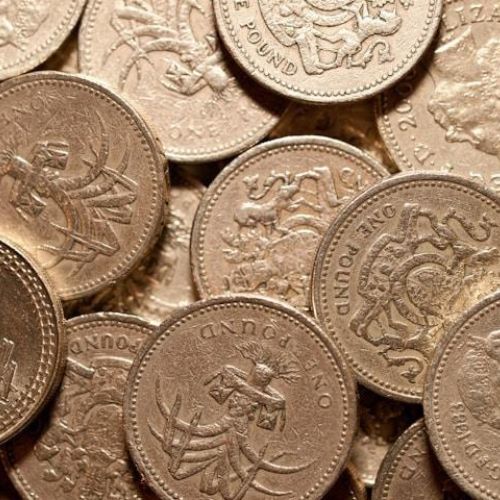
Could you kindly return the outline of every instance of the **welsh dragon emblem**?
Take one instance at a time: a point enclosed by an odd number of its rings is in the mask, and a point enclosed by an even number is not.
[[[17,138],[11,138],[0,150],[0,183],[6,183],[10,192],[8,202],[19,216],[19,222],[35,227],[40,231],[52,230],[60,235],[62,242],[58,245],[47,243],[38,248],[52,257],[45,261],[45,268],[53,268],[66,259],[77,263],[74,269],[74,275],[99,256],[113,256],[120,248],[120,243],[114,229],[114,224],[130,224],[133,213],[133,205],[136,199],[136,183],[125,175],[129,164],[129,146],[125,144],[121,160],[114,165],[109,165],[110,138],[102,118],[97,113],[95,119],[98,127],[97,140],[90,144],[89,158],[72,158],[69,144],[62,138],[58,140],[39,140],[33,147],[29,155],[18,154]],[[73,176],[63,175],[69,164],[77,164],[80,174]],[[51,216],[54,207],[62,216],[63,223],[54,220]]]
[[[284,396],[271,387],[273,379],[281,379],[290,385],[301,377],[298,363],[287,353],[270,350],[255,342],[247,342],[236,347],[242,356],[253,364],[249,373],[228,364],[211,375],[204,381],[211,397],[223,410],[223,415],[217,422],[204,424],[202,410],[197,411],[187,420],[181,418],[183,398],[178,393],[171,407],[165,403],[159,378],[156,383],[156,404],[165,423],[160,427],[150,422],[148,426],[167,457],[169,474],[178,481],[200,474],[199,491],[213,498],[221,498],[225,500],[241,500],[252,490],[264,496],[277,497],[291,495],[291,491],[277,491],[266,486],[257,479],[258,474],[291,474],[309,468],[310,462],[288,465],[282,464],[283,458],[297,454],[284,450],[273,455],[268,452],[268,443],[256,450],[252,445],[252,436],[258,430],[271,433],[282,432],[286,424],[286,402]]]

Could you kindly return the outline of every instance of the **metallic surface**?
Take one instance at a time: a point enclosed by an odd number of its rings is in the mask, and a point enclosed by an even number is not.
[[[289,307],[268,299],[237,296],[200,302],[182,310],[169,321],[161,325],[159,335],[145,350],[130,374],[125,402],[125,424],[129,449],[136,464],[149,485],[163,499],[190,499],[219,495],[232,499],[263,500],[278,495],[299,498],[320,499],[339,475],[347,458],[356,423],[356,403],[355,386],[345,364],[334,346],[310,319]]]
[[[0,432],[0,443],[4,443],[22,430],[33,420],[50,398],[57,388],[64,370],[66,351],[66,341],[63,323],[62,307],[45,275],[23,251],[9,243],[0,240]]]
[[[32,253],[36,259],[48,272],[60,297],[67,300],[78,298],[93,293],[129,272],[151,247],[158,235],[163,216],[165,191],[164,167],[155,142],[145,123],[119,96],[98,84],[82,77],[52,72],[44,72],[26,75],[4,82],[0,87],[3,126],[0,141],[0,232]]]
[[[173,0],[168,2],[113,0],[90,0],[80,31],[80,61],[83,72],[104,80],[126,96],[142,113],[159,136],[168,158],[179,162],[207,162],[234,155],[261,140],[274,127],[286,104],[273,95],[255,88],[250,79],[235,68],[221,48],[216,30],[211,0]]]
[[[463,312],[480,298],[497,289],[500,283],[500,200],[495,194],[468,180],[447,174],[419,173],[398,175],[380,182],[353,200],[341,213],[325,235],[317,255],[313,276],[313,305],[316,318],[340,348],[361,383],[380,394],[409,402],[418,402],[422,400],[425,375],[437,342]]]
[[[154,496],[144,489],[128,457],[125,443],[122,416],[122,400],[128,373],[142,345],[153,336],[154,331],[151,325],[136,317],[118,314],[101,313],[74,318],[68,322],[69,358],[61,390],[50,411],[26,432],[7,446],[2,458],[10,476],[23,498],[34,500],[60,499],[73,500],[118,499],[122,500],[143,499],[153,500]]]
[[[460,0],[445,0],[439,40],[432,52],[419,67],[379,98],[377,108],[379,129],[395,161],[402,170],[442,170],[461,175],[482,183],[500,193],[500,136],[498,130],[500,115],[498,109],[498,98],[500,75],[500,25],[494,21],[498,6],[494,0],[480,0],[476,2]]]
[[[390,1],[382,0],[296,0],[284,3],[279,0],[259,0],[253,3],[246,0],[216,0],[214,5],[219,32],[230,53],[241,66],[261,84],[290,98],[317,103],[345,102],[367,98],[395,83],[416,63],[430,43],[438,27],[442,6],[441,0],[427,0],[420,2],[401,0]]]
[[[367,493],[364,484],[355,468],[349,465],[343,472],[331,490],[329,490],[323,498],[325,500],[367,500]]]
[[[221,294],[242,293],[262,294],[286,301],[304,311],[309,310],[310,282],[315,253],[322,236],[342,206],[365,188],[386,176],[387,172],[378,162],[359,150],[342,142],[318,136],[296,136],[271,141],[250,150],[239,157],[223,170],[206,191],[196,215],[191,244],[191,259],[195,282],[201,296],[206,298]]]
[[[451,477],[474,498],[485,500],[496,500],[500,498],[500,414],[500,293],[496,293],[480,302],[464,314],[440,344],[429,371],[424,402],[425,417],[432,445],[442,465]]]

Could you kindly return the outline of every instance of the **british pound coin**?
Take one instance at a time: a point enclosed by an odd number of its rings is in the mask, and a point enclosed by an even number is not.
[[[0,0],[0,81],[30,71],[45,61],[59,48],[78,21],[85,4],[85,0]]]
[[[228,63],[216,33],[212,2],[208,0],[176,0],[159,2],[152,0],[133,2],[126,0],[91,0],[84,18],[80,35],[80,61],[83,72],[107,81],[126,96],[144,115],[154,128],[164,146],[167,158],[182,162],[207,162],[233,155],[251,146],[267,135],[277,122],[285,104],[280,99],[254,88],[251,81]]]
[[[228,293],[250,293],[263,294],[286,301],[303,310],[308,310],[310,282],[315,253],[322,236],[342,206],[355,195],[388,174],[379,163],[359,150],[342,142],[318,136],[297,136],[267,142],[244,153],[223,170],[207,190],[196,215],[191,245],[192,261],[195,282],[202,298]]]
[[[313,304],[316,317],[340,348],[361,383],[380,394],[409,402],[418,402],[422,400],[425,375],[437,342],[463,311],[500,286],[500,200],[495,194],[468,180],[447,174],[420,173],[416,174],[401,174],[380,182],[352,201],[340,214],[325,236],[318,251],[313,276]]]
[[[446,474],[435,457],[429,442],[423,419],[415,423],[403,433],[390,450],[383,462],[372,496],[372,500],[469,500],[468,496],[459,489]]]
[[[500,135],[498,131],[500,116],[498,95],[500,87],[500,31],[498,5],[494,0],[481,0],[477,2],[458,0],[445,0],[443,17],[438,44],[433,52],[421,66],[380,97],[377,107],[379,129],[395,161],[402,170],[442,170],[462,175],[482,183],[499,192],[500,188]]]
[[[33,500],[61,499],[70,500],[119,499],[123,500],[142,499],[154,499],[152,495],[143,487],[128,457],[124,436],[122,402],[129,370],[142,345],[152,336],[154,331],[151,325],[135,317],[121,314],[101,313],[74,318],[68,322],[68,335],[69,351],[68,362],[61,390],[47,416],[6,447],[2,458],[10,476],[23,498]]]
[[[333,487],[323,498],[323,500],[367,500],[367,492],[362,480],[355,468],[350,465],[348,465]]]
[[[50,398],[60,382],[64,368],[66,353],[66,343],[61,305],[45,275],[30,258],[13,245],[0,241],[0,443],[4,443],[25,428],[36,416]]]
[[[284,3],[277,0],[260,0],[256,3],[245,0],[217,0],[214,4],[219,31],[228,50],[243,68],[263,85],[290,98],[317,103],[344,102],[367,98],[394,84],[416,63],[431,42],[438,27],[442,6],[441,0],[427,0],[419,3],[408,0],[296,0]]]
[[[499,500],[500,494],[500,293],[496,293],[477,304],[463,316],[441,342],[429,372],[424,403],[425,417],[432,445],[441,463],[452,478],[475,499]]]
[[[157,238],[163,218],[165,189],[163,163],[152,135],[142,119],[118,96],[100,85],[82,77],[57,73],[34,73],[4,82],[0,87],[2,134],[0,141],[0,232],[32,253],[48,272],[60,297],[66,300],[79,298],[94,292],[122,277],[136,265]]]
[[[156,245],[151,252],[130,276],[113,286],[106,288],[91,300],[90,304],[84,306],[86,310],[105,310],[136,314],[156,323],[164,322],[176,309],[193,303],[197,299],[192,278],[189,254],[189,244],[194,215],[204,191],[204,186],[193,178],[183,175],[178,175],[174,172],[171,181],[169,197],[169,215],[164,229]]]
[[[320,499],[339,475],[348,456],[356,421],[356,394],[351,375],[337,350],[312,320],[291,308],[269,299],[236,296],[229,298],[220,298],[194,304],[161,326],[159,335],[144,351],[131,372],[125,403],[127,442],[134,461],[150,486],[163,499],[231,498],[235,500],[260,500],[277,497]]]

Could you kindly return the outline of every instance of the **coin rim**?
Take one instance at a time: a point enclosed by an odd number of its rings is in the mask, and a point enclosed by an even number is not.
[[[145,358],[153,346],[164,334],[167,330],[173,327],[188,315],[204,311],[217,310],[218,306],[229,305],[233,304],[238,305],[259,306],[286,314],[291,319],[297,321],[311,331],[319,341],[323,344],[334,360],[345,387],[346,408],[343,415],[352,415],[352,418],[346,418],[345,443],[342,451],[339,455],[336,468],[329,476],[328,480],[321,483],[323,490],[320,494],[316,494],[309,499],[313,500],[320,499],[333,485],[335,481],[341,474],[349,456],[358,421],[357,400],[357,387],[351,371],[340,352],[314,320],[283,302],[265,297],[253,296],[239,294],[228,297],[220,296],[196,302],[180,309],[158,327],[156,336],[144,345],[140,353],[136,358],[128,376],[126,392],[124,398],[124,415],[126,442],[130,455],[141,475],[151,490],[162,499],[169,500],[179,500],[179,495],[172,496],[160,487],[154,479],[150,477],[150,471],[145,465],[137,449],[134,434],[134,428],[135,424],[133,415],[135,405],[133,401],[136,390],[138,373]],[[162,342],[168,341],[168,336]]]
[[[7,431],[0,433],[0,444],[3,445],[23,431],[27,427],[31,424],[53,397],[58,389],[63,377],[66,365],[66,358],[68,345],[66,331],[66,323],[64,317],[61,301],[55,292],[51,279],[43,269],[36,262],[29,253],[25,252],[19,245],[2,236],[0,239],[0,246],[4,246],[17,255],[37,277],[44,289],[43,293],[48,300],[48,305],[51,306],[54,322],[54,331],[48,334],[55,336],[57,342],[54,363],[54,367],[48,382],[44,384],[43,389],[39,394],[38,403],[35,403],[30,411],[13,426]],[[30,293],[32,292],[27,288]]]
[[[223,292],[212,293],[208,279],[203,276],[206,272],[203,262],[206,251],[204,243],[204,234],[213,217],[213,210],[210,206],[215,204],[234,182],[232,177],[238,175],[240,170],[246,168],[246,163],[251,160],[258,162],[258,156],[266,155],[273,151],[281,154],[280,149],[298,147],[302,146],[311,147],[318,146],[337,150],[353,157],[362,163],[363,170],[374,176],[378,176],[379,181],[389,177],[389,171],[383,164],[364,151],[342,141],[318,135],[296,135],[270,140],[252,148],[240,155],[222,169],[206,190],[196,211],[191,232],[190,251],[191,267],[196,293],[203,299],[223,295]],[[337,161],[337,156],[331,159]],[[332,154],[328,150],[326,154]]]
[[[448,446],[445,440],[440,438],[438,428],[438,423],[434,413],[439,413],[439,408],[435,405],[438,395],[434,396],[434,392],[439,390],[440,383],[437,379],[442,357],[451,351],[449,344],[475,316],[481,316],[488,307],[495,306],[500,309],[500,289],[484,298],[471,308],[465,312],[440,341],[427,374],[423,403],[425,422],[432,447],[439,461],[449,476],[467,493],[474,498],[486,500],[500,499],[500,492],[493,492],[493,496],[488,496],[492,491],[485,487],[486,493],[482,492],[480,483],[476,481],[477,487],[474,486],[474,482],[464,478],[463,473],[453,464],[454,452],[446,453]],[[469,331],[471,326],[466,326]]]
[[[94,93],[92,98],[99,100],[100,96],[107,98],[110,105],[117,105],[117,113],[124,113],[137,128],[137,135],[136,140],[145,142],[151,158],[147,161],[151,179],[152,193],[148,200],[149,206],[148,215],[151,219],[151,225],[146,234],[144,224],[139,224],[143,237],[136,242],[141,248],[134,252],[128,249],[124,256],[109,270],[102,273],[93,278],[80,281],[80,284],[63,289],[52,279],[53,284],[58,295],[64,302],[92,295],[110,284],[127,276],[139,263],[156,241],[162,228],[165,214],[164,206],[169,199],[168,190],[169,182],[167,162],[162,160],[156,141],[147,124],[135,109],[124,99],[100,81],[77,74],[72,74],[55,71],[40,71],[25,74],[0,83],[0,107],[2,103],[2,96],[18,86],[27,85],[45,85],[45,82],[56,81],[58,86],[62,86],[60,82],[80,85]]]
[[[330,244],[339,229],[356,209],[381,192],[405,183],[422,182],[444,182],[457,185],[455,189],[460,192],[463,188],[477,192],[490,200],[492,204],[496,204],[498,212],[500,209],[500,198],[494,192],[479,184],[459,176],[441,172],[422,171],[420,172],[405,172],[394,175],[380,181],[366,190],[346,204],[340,212],[325,234],[317,250],[312,277],[311,291],[312,295],[312,308],[314,316],[320,325],[338,346],[346,361],[355,375],[359,383],[376,393],[386,397],[408,403],[422,403],[424,396],[424,384],[420,396],[416,394],[405,394],[393,387],[386,388],[372,381],[371,377],[363,375],[353,366],[349,358],[354,358],[343,346],[343,335],[339,335],[335,330],[330,330],[325,320],[325,314],[321,305],[321,288],[322,282],[321,273],[324,266],[324,260],[328,256]],[[425,384],[425,377],[422,383]]]
[[[428,16],[434,3],[432,22],[426,23],[419,36],[423,33],[425,38],[421,41],[417,48],[413,45],[404,59],[411,59],[412,63],[404,62],[402,67],[383,79],[383,83],[378,83],[373,78],[363,86],[368,88],[354,91],[338,90],[328,96],[321,95],[322,91],[316,90],[298,89],[288,81],[279,79],[269,74],[269,70],[262,65],[252,61],[253,57],[248,57],[245,49],[241,47],[241,42],[234,40],[234,36],[229,35],[229,31],[235,31],[234,21],[227,27],[222,10],[227,10],[222,4],[229,0],[214,0],[215,17],[220,37],[232,58],[256,81],[264,87],[278,94],[299,102],[313,104],[330,104],[351,102],[366,99],[374,96],[393,85],[418,63],[434,39],[440,24],[443,7],[443,0],[430,0],[426,15]],[[334,79],[330,84],[334,85]],[[304,79],[308,79],[307,74]]]

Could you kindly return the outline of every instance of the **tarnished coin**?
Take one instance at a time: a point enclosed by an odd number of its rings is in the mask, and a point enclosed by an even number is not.
[[[424,403],[425,417],[432,445],[442,465],[464,490],[476,499],[497,500],[500,496],[500,293],[496,293],[480,302],[463,316],[441,342],[429,372]]]
[[[119,314],[102,313],[74,318],[68,322],[69,357],[61,391],[47,416],[6,447],[2,458],[10,476],[18,490],[24,498],[34,500],[60,499],[71,500],[117,499],[128,500],[154,497],[141,484],[128,457],[124,436],[122,403],[128,374],[134,360],[145,341],[153,336],[153,329],[149,324],[135,317]]]
[[[222,171],[206,192],[196,215],[191,244],[191,257],[195,281],[201,295],[207,297],[228,293],[256,293],[282,299],[303,310],[308,310],[310,281],[316,250],[323,235],[343,204],[368,186],[383,178],[387,173],[379,163],[356,148],[335,140],[316,136],[298,136],[271,141],[256,147],[240,156]]]
[[[403,433],[390,450],[383,462],[372,496],[372,500],[469,500],[468,496],[459,489],[445,473],[433,453],[428,438],[423,419],[415,423]]]
[[[500,25],[498,21],[498,4],[493,0],[481,0],[477,2],[458,0],[445,0],[443,17],[438,44],[433,52],[419,68],[381,96],[377,106],[379,129],[395,161],[402,170],[443,170],[462,175],[483,183],[500,192],[500,136],[498,124],[500,120],[499,102],[500,82]]]
[[[259,141],[273,128],[284,108],[282,100],[253,87],[251,80],[227,62],[216,32],[211,0],[174,0],[168,1],[143,0],[139,2],[124,0],[90,0],[80,31],[80,63],[83,71],[106,81],[125,95],[142,112],[161,139],[168,158],[183,162],[200,162],[211,161],[236,154]]]
[[[0,80],[19,75],[35,68],[49,58],[61,45],[76,24],[87,0],[0,0]]]
[[[165,180],[162,161],[153,138],[143,120],[116,94],[85,78],[58,73],[45,72],[30,74],[4,82],[0,87],[0,105],[2,109],[2,134],[0,138],[0,232],[31,252],[49,273],[60,297],[69,300],[91,294],[130,271],[152,245],[159,232],[164,210]]]
[[[253,2],[246,0],[215,0],[214,4],[219,31],[226,46],[231,54],[245,70],[265,86],[290,98],[319,103],[352,101],[374,95],[397,81],[416,63],[430,43],[438,27],[442,6],[441,0],[428,0],[417,2],[410,0],[296,0],[285,2],[278,0],[260,0]]]
[[[398,175],[377,184],[358,197],[344,209],[325,235],[318,252],[313,275],[313,304],[316,317],[341,349],[361,383],[384,395],[411,402],[421,402],[426,371],[437,342],[463,311],[500,286],[500,200],[495,194],[468,180],[447,174],[418,173]]]
[[[197,299],[192,279],[189,254],[189,243],[194,216],[205,187],[191,177],[173,174],[169,198],[169,215],[163,233],[150,254],[129,277],[113,286],[105,289],[91,300],[91,304],[85,305],[85,309],[106,310],[137,314],[156,323],[164,322],[175,309],[192,303]]]
[[[62,308],[43,272],[36,266],[34,262],[11,244],[0,241],[0,444],[11,438],[27,426],[35,417],[50,398],[60,382],[64,367],[66,355],[66,342],[63,324]]]
[[[344,471],[337,481],[334,486],[323,498],[325,500],[367,500],[367,492],[362,480],[355,468],[349,465]]]
[[[172,320],[161,325],[159,335],[136,362],[129,377],[125,405],[125,421],[129,450],[146,481],[162,499],[231,498],[235,500],[260,500],[278,497],[320,499],[339,475],[347,458],[356,423],[356,404],[355,387],[348,369],[335,347],[310,319],[289,307],[268,299],[235,296],[199,302],[179,312]]]

